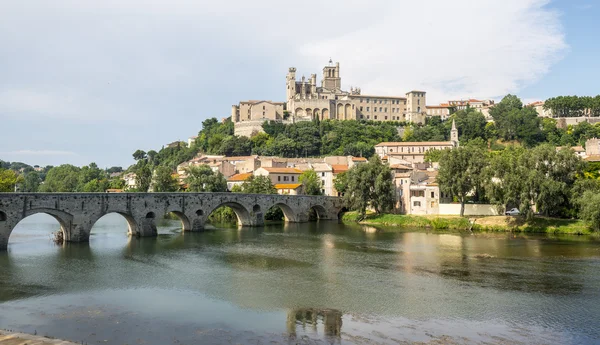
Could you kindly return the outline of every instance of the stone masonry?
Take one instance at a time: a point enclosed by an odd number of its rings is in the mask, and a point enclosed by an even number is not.
[[[59,222],[66,241],[73,242],[88,242],[93,225],[103,216],[110,213],[119,213],[127,220],[130,235],[140,237],[157,236],[156,219],[171,212],[181,219],[183,231],[202,231],[209,215],[216,209],[222,206],[230,206],[237,215],[239,226],[262,226],[264,222],[264,213],[273,206],[280,206],[288,222],[308,222],[310,209],[315,209],[320,219],[338,220],[338,214],[342,207],[340,198],[335,197],[313,196],[273,195],[226,193],[0,193],[0,251],[7,248],[9,236],[17,223],[26,217],[38,213],[45,213],[51,215]]]

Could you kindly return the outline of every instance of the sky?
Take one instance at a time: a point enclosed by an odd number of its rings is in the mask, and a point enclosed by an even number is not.
[[[304,0],[303,6],[289,5],[279,0],[226,0],[211,2],[191,0],[114,0],[92,1],[70,0],[1,0],[0,5],[0,159],[40,165],[85,164],[96,162],[100,167],[127,166],[133,163],[132,153],[136,150],[158,150],[168,143],[197,135],[205,118],[228,118],[233,104],[250,99],[285,101],[285,76],[289,67],[296,66],[298,77],[316,73],[321,80],[321,71],[330,58],[341,63],[342,88],[361,87],[363,94],[402,95],[411,90],[426,90],[429,105],[453,99],[479,98],[499,100],[508,93],[516,94],[526,102],[562,95],[600,95],[600,45],[596,44],[600,35],[600,0],[372,0],[368,2],[355,0]]]

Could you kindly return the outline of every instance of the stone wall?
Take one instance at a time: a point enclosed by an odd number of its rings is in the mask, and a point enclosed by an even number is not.
[[[483,204],[465,204],[464,216],[494,216],[499,215],[498,211],[495,205]],[[460,211],[461,205],[457,203],[453,203],[449,204],[439,204],[439,215],[460,215]]]

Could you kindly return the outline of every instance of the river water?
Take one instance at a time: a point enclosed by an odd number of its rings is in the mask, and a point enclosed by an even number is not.
[[[119,215],[106,215],[94,226],[89,244],[53,245],[48,236],[59,224],[49,216],[35,215],[21,221],[11,236],[7,252],[0,252],[0,328],[51,336],[89,344],[356,344],[481,344],[600,344],[600,242],[593,238],[573,237],[524,236],[508,234],[449,234],[343,225],[331,221],[303,224],[275,224],[256,229],[219,227],[202,233],[182,233],[178,221],[166,221],[160,225],[158,238],[128,239],[126,222]]]

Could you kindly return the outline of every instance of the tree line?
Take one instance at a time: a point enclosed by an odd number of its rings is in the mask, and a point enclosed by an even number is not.
[[[544,109],[552,111],[553,116],[560,117],[572,117],[587,116],[600,117],[600,94],[594,97],[586,96],[581,97],[579,96],[560,96],[551,98],[545,101],[544,105]]]
[[[501,151],[489,151],[482,140],[478,138],[458,148],[435,153],[439,166],[439,172],[437,178],[441,191],[449,194],[462,205],[460,215],[464,216],[464,210],[466,202],[489,203],[497,205],[500,211],[514,207],[519,209],[522,215],[530,219],[537,213],[546,216],[566,218],[579,218],[593,222],[593,227],[600,231],[600,223],[593,221],[600,216],[600,181],[599,177],[600,163],[585,163],[570,147],[558,150],[553,145],[545,144],[529,149],[517,145],[510,146]]]

